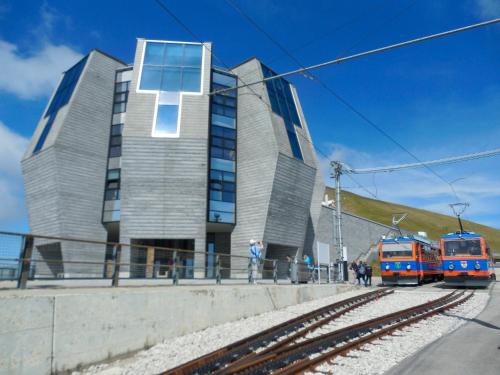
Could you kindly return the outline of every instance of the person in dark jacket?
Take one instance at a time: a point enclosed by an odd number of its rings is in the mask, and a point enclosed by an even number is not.
[[[366,283],[366,266],[361,260],[359,263],[358,272],[359,276],[358,281],[360,285],[362,279],[363,283]]]
[[[373,269],[371,266],[367,264],[366,267],[365,285],[365,287],[373,285],[371,284]]]

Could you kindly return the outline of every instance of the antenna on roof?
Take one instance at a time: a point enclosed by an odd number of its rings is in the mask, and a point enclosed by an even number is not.
[[[404,236],[403,235],[400,228],[399,223],[403,221],[408,215],[408,213],[393,213],[392,218],[392,224],[395,229],[399,232],[400,236]]]
[[[449,204],[453,212],[457,218],[459,223],[460,229],[460,234],[464,234],[463,224],[462,226],[461,216],[470,204],[466,202],[461,202],[457,203]]]

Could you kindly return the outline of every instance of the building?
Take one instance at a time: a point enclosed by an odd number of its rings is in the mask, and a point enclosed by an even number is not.
[[[264,240],[266,258],[282,258],[314,252],[320,226],[332,231],[329,223],[319,226],[325,186],[295,86],[281,78],[234,90],[229,88],[276,74],[256,58],[252,58],[230,69],[217,68],[212,64],[211,43],[189,43],[138,39],[134,62],[130,65],[95,49],[64,74],[39,122],[22,162],[31,231],[37,234],[185,249],[200,251],[193,257],[183,259],[187,277],[209,273],[205,251],[247,256],[249,239]],[[44,271],[71,277],[82,272],[78,264],[59,264],[82,256],[81,245],[48,241],[36,243],[37,255],[44,260],[53,260]],[[109,250],[93,246],[85,251],[86,258],[99,263],[110,257]],[[143,263],[147,253],[131,249],[121,254],[124,263]],[[128,272],[133,276],[142,277],[144,272],[131,266]]]

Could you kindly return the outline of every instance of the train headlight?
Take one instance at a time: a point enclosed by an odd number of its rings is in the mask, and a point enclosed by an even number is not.
[[[454,265],[453,264],[449,264],[448,268],[449,270],[453,270],[454,269]]]
[[[409,263],[406,267],[407,270],[410,270],[411,269],[411,265]]]
[[[389,270],[390,268],[389,264],[388,266],[387,264],[385,267],[386,270]]]
[[[480,263],[478,262],[476,262],[474,266],[474,267],[476,270],[480,270]]]

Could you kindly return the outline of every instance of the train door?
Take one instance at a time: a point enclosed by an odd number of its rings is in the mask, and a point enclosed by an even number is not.
[[[417,277],[417,281],[420,285],[424,278],[423,275],[423,267],[422,248],[422,244],[417,242],[415,242],[415,254]]]

